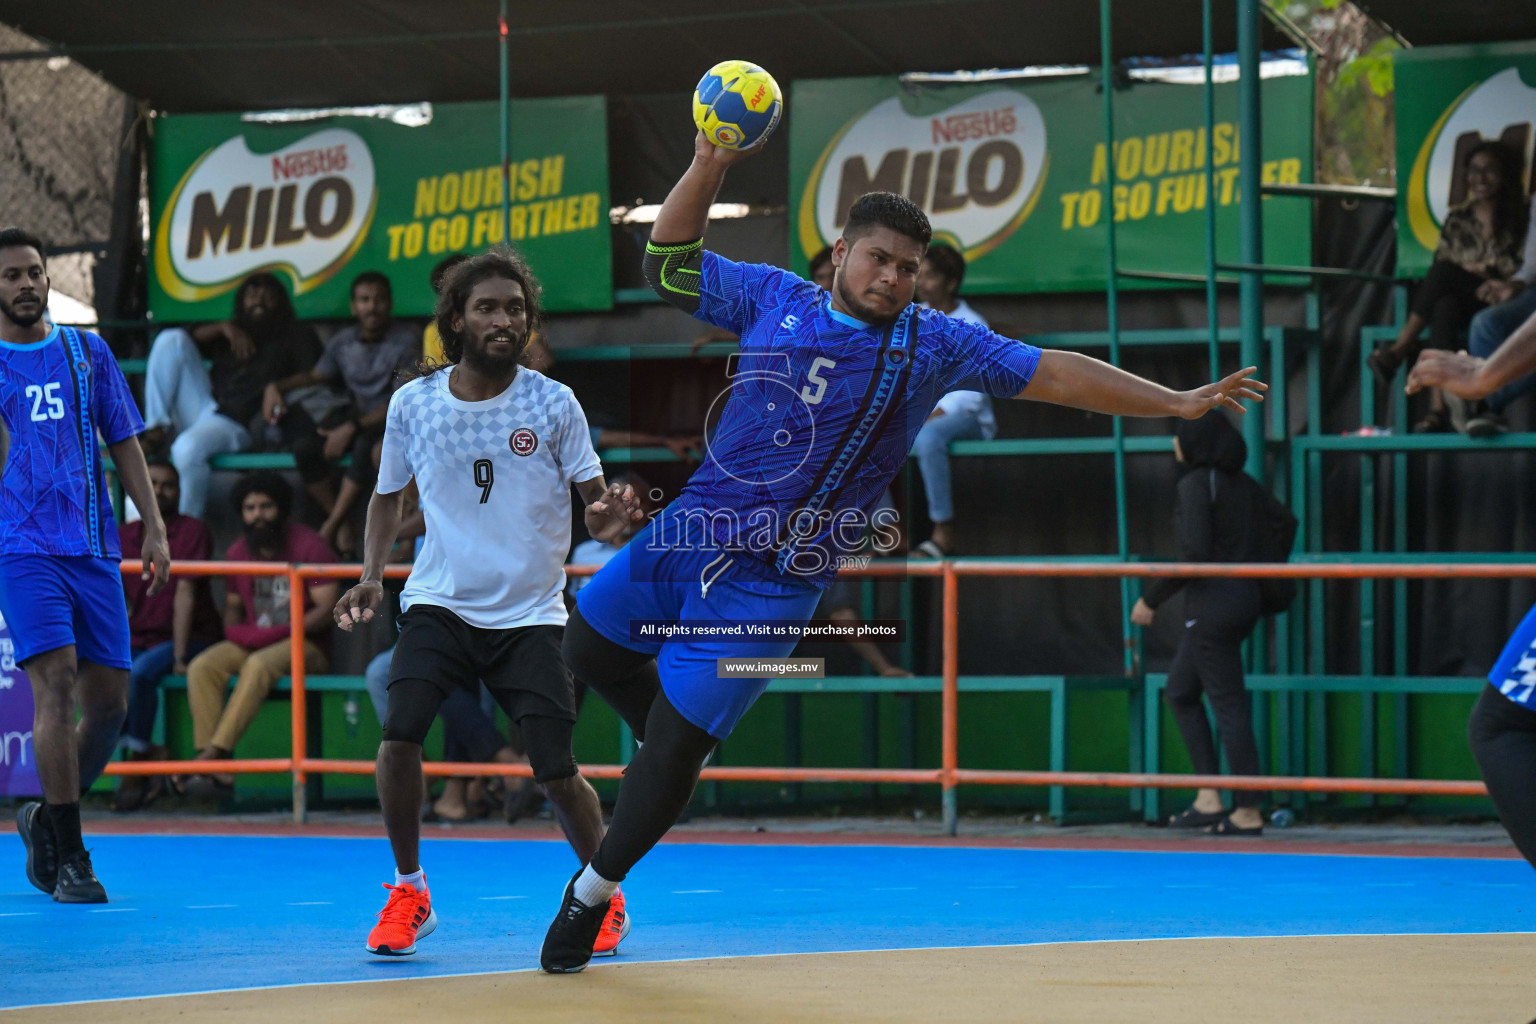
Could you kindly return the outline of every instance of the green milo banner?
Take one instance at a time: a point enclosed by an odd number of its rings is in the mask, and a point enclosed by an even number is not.
[[[1401,276],[1421,276],[1430,265],[1446,213],[1466,199],[1465,161],[1470,150],[1485,139],[1505,142],[1524,164],[1527,187],[1536,182],[1530,173],[1536,105],[1536,77],[1536,41],[1514,43],[1415,48],[1395,53],[1394,65],[1397,171],[1399,184],[1397,269]]]
[[[379,118],[346,116],[278,125],[242,120],[240,115],[172,115],[156,120],[151,181],[151,313],[162,322],[228,318],[235,287],[253,271],[273,271],[288,282],[301,317],[348,316],[350,280],[365,269],[381,270],[392,279],[396,315],[425,316],[434,304],[428,273],[447,254],[480,250],[506,239],[497,103],[434,104],[429,122],[415,127]],[[546,308],[556,311],[610,309],[612,296],[605,99],[594,96],[513,102],[511,106],[510,239],[527,256],[544,286]]]
[[[1205,209],[1208,199],[1217,203],[1219,259],[1237,262],[1239,143],[1236,82],[1215,86],[1214,196],[1208,196],[1202,86],[1139,81],[1115,94],[1116,136],[1113,203],[1104,202],[1107,159],[1097,75],[1047,81],[909,87],[892,77],[796,81],[789,106],[793,263],[802,273],[809,257],[839,236],[850,202],[867,190],[904,193],[928,211],[937,239],[956,246],[970,262],[964,287],[972,294],[1102,289],[1105,285],[1106,222],[1113,213],[1120,269],[1201,275],[1205,273]],[[1268,78],[1262,82],[1264,182],[1310,182],[1312,165],[1312,76]],[[1264,200],[1265,261],[1277,265],[1310,265],[1310,203],[1272,196]]]

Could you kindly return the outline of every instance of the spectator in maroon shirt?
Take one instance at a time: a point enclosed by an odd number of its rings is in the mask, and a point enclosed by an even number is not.
[[[173,585],[149,597],[147,584],[137,573],[123,577],[129,616],[132,658],[129,701],[121,742],[131,760],[164,760],[165,748],[152,746],[152,733],[159,703],[161,682],[167,674],[185,674],[191,658],[221,638],[222,628],[206,577],[173,577]],[[207,560],[212,554],[212,535],[202,520],[179,514],[180,478],[177,469],[167,461],[149,465],[149,475],[157,505],[165,523],[172,562]],[[132,811],[160,796],[165,782],[162,777],[121,776],[112,804],[113,810]],[[124,559],[139,559],[143,532],[142,520],[118,527]]]
[[[236,743],[250,725],[276,681],[288,673],[291,662],[289,577],[236,575],[228,578],[224,615],[225,639],[194,658],[188,669],[188,694],[199,760],[230,759]],[[236,485],[231,499],[243,522],[245,535],[229,547],[227,560],[323,564],[336,562],[335,553],[316,532],[290,519],[293,488],[277,473],[261,472],[248,475]],[[302,597],[305,611],[303,647],[305,672],[322,673],[330,663],[323,645],[332,629],[332,609],[339,595],[339,584],[331,579],[307,580]],[[234,784],[229,775],[201,777],[188,787],[205,791]],[[234,676],[238,677],[226,705],[226,687]]]

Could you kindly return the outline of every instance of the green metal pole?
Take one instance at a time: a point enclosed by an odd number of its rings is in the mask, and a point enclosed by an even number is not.
[[[502,216],[503,240],[511,245],[510,224],[510,195],[512,188],[510,169],[510,81],[508,0],[500,0],[499,29],[499,94],[500,154],[503,176]]]
[[[1239,260],[1251,266],[1261,265],[1263,259],[1261,193],[1262,156],[1261,151],[1260,0],[1237,0],[1240,128],[1239,211],[1240,219]],[[1242,271],[1240,281],[1241,339],[1241,366],[1259,366],[1263,327],[1263,281],[1261,272]],[[1255,414],[1243,417],[1243,433],[1248,446],[1247,471],[1261,481],[1265,478],[1263,415]]]
[[[1216,274],[1217,254],[1216,203],[1214,161],[1214,118],[1212,0],[1202,0],[1204,77],[1203,95],[1205,127],[1205,150],[1204,159],[1206,174],[1205,226],[1206,234],[1206,293],[1208,313],[1209,345],[1209,374],[1214,381],[1219,375],[1219,359],[1218,342],[1219,324]]]
[[[1109,358],[1112,365],[1118,366],[1120,361],[1117,278],[1118,274],[1114,194],[1115,164],[1113,93],[1112,21],[1111,0],[1100,0],[1101,32],[1101,78],[1103,101],[1105,140],[1104,215],[1106,219],[1106,269],[1107,327],[1109,343]],[[1128,555],[1124,432],[1121,417],[1113,417],[1117,549],[1118,555],[1123,561]],[[1130,599],[1129,580],[1121,579],[1120,584],[1122,612],[1123,663],[1128,674],[1134,667],[1134,655],[1129,621]]]

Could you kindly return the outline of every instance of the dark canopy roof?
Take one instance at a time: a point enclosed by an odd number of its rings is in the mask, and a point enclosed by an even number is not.
[[[498,83],[497,0],[251,0],[219,3],[154,0],[93,4],[0,0],[0,20],[77,59],[129,94],[161,110],[177,112],[494,98]],[[514,1],[510,4],[511,86],[514,96],[665,93],[689,90],[705,68],[728,56],[746,57],[767,66],[783,83],[800,77],[826,77],[1099,62],[1098,5],[1086,0],[767,0],[740,6],[712,0],[568,0],[564,3]],[[1414,45],[1536,38],[1536,5],[1526,0],[1448,4],[1445,0],[1356,0]],[[1114,56],[1172,56],[1199,51],[1201,6],[1193,0],[1123,1],[1115,5]],[[1235,49],[1235,0],[1215,0],[1215,45],[1221,52]],[[1266,23],[1264,48],[1283,48],[1289,41]]]
[[[1412,45],[1438,45],[1536,39],[1536,5],[1526,0],[1475,0],[1471,3],[1449,0],[1354,0],[1355,5],[1395,30]]]
[[[163,110],[176,112],[495,98],[498,90],[497,0],[252,0],[216,3],[157,0],[91,4],[0,1],[0,20],[64,51],[129,94]],[[513,96],[661,93],[690,90],[701,73],[717,60],[741,56],[764,64],[783,82],[794,79],[1052,64],[1099,63],[1098,5],[1080,0],[764,0],[748,5],[692,0],[570,0],[564,3],[514,1],[510,4],[511,84]],[[1116,4],[1115,57],[1179,55],[1200,48],[1200,5],[1193,0],[1151,3]],[[1225,52],[1235,48],[1235,2],[1216,0],[1215,45]],[[1289,46],[1284,37],[1266,28],[1265,48]]]

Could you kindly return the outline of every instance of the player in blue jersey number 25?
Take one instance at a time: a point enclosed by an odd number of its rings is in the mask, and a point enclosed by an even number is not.
[[[143,569],[152,595],[167,583],[170,553],[137,436],[145,427],[117,363],[103,340],[90,332],[50,325],[44,317],[50,288],[41,241],[22,229],[0,229],[0,475],[0,610],[15,644],[15,658],[30,678],[35,705],[32,744],[46,803],[23,803],[16,822],[27,851],[28,881],[62,903],[99,903],[108,900],[82,842],[79,798],[103,771],[116,744],[127,705],[131,642],[121,577],[119,537],[104,479],[99,443],[106,443],[125,489],[144,516]]]
[[[916,276],[932,233],[923,210],[894,193],[870,193],[853,202],[832,252],[836,278],[829,293],[777,267],[734,263],[702,248],[709,210],[729,164],[748,154],[716,148],[699,134],[691,166],[669,194],[655,221],[643,266],[648,280],[663,299],[702,320],[741,336],[740,352],[705,460],[678,498],[583,587],[564,636],[563,655],[572,672],[613,705],[643,743],[625,772],[609,830],[589,864],[572,879],[543,946],[541,965],[549,972],[579,971],[587,964],[610,894],[679,817],[709,753],[764,690],[768,679],[726,675],[719,658],[777,658],[791,653],[796,639],[750,634],[753,623],[806,623],[840,564],[875,526],[882,492],[906,459],[918,431],[946,391],[965,389],[1119,415],[1197,418],[1222,405],[1238,410],[1265,390],[1251,366],[1197,390],[1176,392],[1079,353],[1044,350],[913,304]],[[737,625],[749,636],[664,636],[667,626]]]

